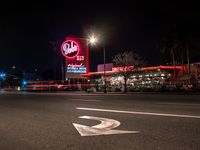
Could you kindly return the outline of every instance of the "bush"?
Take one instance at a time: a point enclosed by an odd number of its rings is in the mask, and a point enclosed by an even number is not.
[[[88,91],[86,92],[91,93],[96,93],[96,88],[92,87],[86,90]]]
[[[51,88],[50,86],[50,91],[57,91],[57,87],[53,86]]]

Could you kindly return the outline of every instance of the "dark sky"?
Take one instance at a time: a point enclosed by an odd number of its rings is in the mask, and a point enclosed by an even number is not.
[[[55,64],[59,65],[61,61],[60,50],[60,45],[64,40],[66,35],[75,35],[83,37],[87,37],[88,33],[93,31],[96,33],[101,35],[102,40],[100,45],[90,49],[90,66],[93,71],[97,64],[103,62],[101,46],[104,45],[106,48],[107,61],[110,62],[113,55],[126,50],[132,50],[140,55],[148,61],[151,65],[163,63],[162,57],[157,46],[161,38],[169,28],[171,26],[176,25],[180,29],[185,22],[199,23],[200,17],[199,5],[191,0],[186,2],[182,1],[159,0],[155,1],[150,0],[126,1],[127,0],[119,1],[114,0],[112,1],[97,0],[90,1],[84,0],[78,1],[74,0],[36,1],[25,0],[27,1],[13,1],[1,2],[0,9],[0,69],[8,69],[14,65],[18,68],[28,71],[32,71],[36,68],[42,71],[47,69],[54,68]]]

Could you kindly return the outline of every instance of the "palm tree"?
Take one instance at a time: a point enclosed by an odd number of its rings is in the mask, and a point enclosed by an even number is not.
[[[177,51],[178,47],[179,49],[180,43],[174,36],[167,36],[163,38],[161,42],[159,48],[160,46],[161,53],[164,53],[169,52],[171,54],[173,67],[174,69],[174,76],[176,75],[175,72],[176,62],[175,55],[175,51]]]
[[[126,94],[127,90],[127,80],[130,75],[131,72],[135,69],[140,66],[143,66],[144,64],[144,62],[138,54],[134,53],[131,51],[124,51],[126,52],[119,53],[115,55],[112,61],[113,61],[114,65],[118,66],[119,67],[121,68],[118,71],[118,73],[124,77],[124,82],[125,84],[124,83],[125,88],[124,91]]]
[[[199,27],[200,25],[194,15],[193,17],[189,16],[189,18],[186,14],[186,16],[177,22],[176,25],[171,24],[169,27],[170,27],[167,31],[166,36],[161,40],[160,45],[161,52],[169,52],[172,57],[172,62],[174,67],[175,65],[175,63],[178,58],[181,58],[181,60],[183,66],[186,62],[187,64],[188,68],[187,70],[187,74],[190,75],[190,62],[192,61],[191,58],[194,58],[199,56],[200,52],[200,48],[199,43],[200,39],[199,37],[200,29]],[[175,59],[175,54],[177,54],[177,56]],[[175,68],[174,70],[174,76],[175,74]]]

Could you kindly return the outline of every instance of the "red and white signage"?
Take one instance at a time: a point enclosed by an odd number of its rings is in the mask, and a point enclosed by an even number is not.
[[[61,49],[62,53],[64,57],[69,58],[73,58],[77,56],[79,52],[79,47],[77,43],[75,41],[71,40],[67,40],[62,44]]]
[[[68,77],[72,75],[72,77],[75,77],[74,74],[81,74],[88,73],[89,71],[88,49],[88,45],[87,40],[80,38],[70,37],[66,37],[66,39],[61,46],[61,51],[63,55],[66,59],[66,74]]]
[[[135,69],[134,66],[126,66],[124,67],[114,67],[113,66],[112,71],[117,72],[122,71],[120,72],[127,71],[133,71]]]

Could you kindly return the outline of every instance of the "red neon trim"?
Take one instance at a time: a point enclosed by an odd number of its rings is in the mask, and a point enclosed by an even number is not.
[[[66,87],[73,86],[80,86],[78,85],[83,86],[95,86],[95,84],[30,84],[32,85],[27,85],[27,88],[35,87],[38,88],[43,87],[43,88],[47,87],[45,88],[52,87],[57,87],[68,86]]]
[[[85,62],[86,60],[86,67],[87,65],[86,69],[87,68],[86,72],[88,75],[89,71],[89,43],[90,42],[86,41],[86,58]]]
[[[144,67],[138,70],[145,71],[149,70],[162,69],[176,69],[181,70],[184,68],[181,66],[156,66],[152,67]]]
[[[102,71],[100,72],[90,72],[87,74],[81,74],[81,76],[88,76],[98,74],[104,74],[104,72]],[[116,72],[110,71],[106,71],[106,74],[111,74]]]
[[[171,69],[169,70],[176,68],[174,69],[181,70],[182,70],[186,67],[178,66],[173,67],[175,66],[155,66],[153,67],[147,67],[139,68],[139,71],[146,71],[150,70],[163,69]],[[98,75],[96,74],[101,74],[105,73],[102,71],[100,72],[90,72],[87,74],[81,74],[81,76],[85,76],[96,75],[94,74]],[[115,73],[115,71],[106,71],[106,74],[110,74]]]

